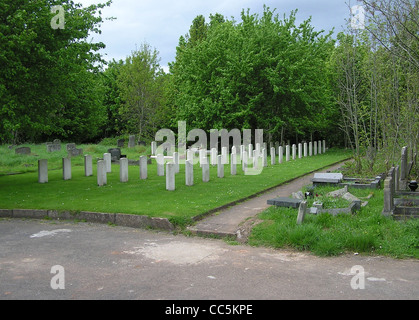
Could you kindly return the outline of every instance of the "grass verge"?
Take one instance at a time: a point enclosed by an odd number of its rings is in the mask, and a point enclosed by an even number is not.
[[[364,207],[354,215],[343,214],[336,216],[325,213],[318,215],[306,215],[303,224],[299,225],[296,224],[298,209],[271,207],[258,216],[265,221],[258,225],[252,230],[248,243],[254,246],[267,246],[277,248],[291,248],[303,251],[309,251],[319,256],[334,256],[349,252],[356,252],[362,254],[373,254],[384,255],[399,258],[419,258],[419,219],[414,219],[403,221],[395,221],[390,217],[386,217],[381,214],[383,206],[383,191],[379,189],[373,191],[373,197],[368,200],[368,205]],[[360,198],[368,196],[372,191],[364,190],[350,189],[351,193]],[[317,192],[323,194],[324,189]]]

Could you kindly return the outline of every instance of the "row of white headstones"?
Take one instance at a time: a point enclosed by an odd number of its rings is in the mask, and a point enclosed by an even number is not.
[[[165,156],[162,154],[155,154],[156,150],[156,144],[153,140],[151,147],[152,153],[151,158],[156,160],[157,168],[157,176],[164,176],[166,172],[166,190],[175,190],[175,175],[180,172],[180,165],[183,161],[185,165],[185,182],[187,186],[192,186],[194,182],[194,176],[193,169],[195,164],[199,163],[202,170],[202,182],[209,182],[210,178],[210,166],[217,166],[217,178],[224,178],[224,165],[230,163],[230,175],[237,175],[237,165],[241,163],[241,168],[244,173],[249,175],[253,175],[261,173],[263,168],[268,166],[268,161],[266,144],[264,143],[262,148],[257,143],[254,150],[252,143],[247,146],[241,145],[239,151],[234,145],[229,156],[227,147],[223,147],[220,155],[215,147],[210,150],[193,148],[186,151],[186,159],[181,159],[179,152],[173,152],[171,156]],[[326,152],[326,142],[324,140],[289,146],[278,146],[278,163],[284,162],[284,148],[285,150],[285,161],[293,160]],[[103,186],[107,184],[107,176],[112,170],[110,153],[104,153],[103,158],[97,161],[97,182],[98,186]],[[38,183],[48,183],[48,162],[46,159],[38,160]],[[120,182],[128,182],[128,165],[129,163],[127,158],[122,158],[119,160]],[[63,180],[71,180],[72,176],[71,167],[71,158],[63,158]],[[147,165],[147,156],[140,156],[139,163],[140,172],[139,177],[142,180],[148,178]],[[93,176],[92,155],[84,155],[84,168],[85,176]],[[276,165],[276,149],[271,146],[270,151],[271,165]],[[208,154],[211,158],[208,162]]]

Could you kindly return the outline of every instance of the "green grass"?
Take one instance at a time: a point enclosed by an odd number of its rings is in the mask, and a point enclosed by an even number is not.
[[[229,166],[225,165],[225,178],[217,178],[217,167],[210,167],[210,182],[206,183],[202,182],[202,174],[199,165],[194,165],[194,186],[185,186],[184,166],[181,165],[180,173],[176,175],[176,191],[165,191],[165,177],[158,177],[155,164],[148,166],[148,180],[139,180],[139,166],[129,166],[129,183],[119,183],[119,165],[112,165],[112,172],[108,174],[108,185],[101,187],[97,187],[95,160],[93,170],[94,176],[84,178],[83,157],[72,158],[72,179],[68,181],[63,181],[61,167],[61,155],[54,155],[49,166],[49,182],[45,184],[37,184],[37,172],[28,172],[24,174],[0,176],[0,208],[7,209],[47,209],[104,212],[111,213],[126,213],[168,218],[172,223],[183,226],[192,222],[193,217],[254,194],[307,173],[351,157],[349,152],[340,150],[330,150],[328,153],[287,162],[265,168],[260,175],[252,176],[245,176],[238,165],[237,176],[231,176],[229,172]],[[85,153],[100,154],[109,148],[105,146],[85,146]],[[23,160],[19,159],[16,167],[11,166],[8,170],[15,171],[20,168]],[[139,150],[134,153],[128,154],[128,158],[139,159]],[[40,154],[33,161],[52,154]],[[0,162],[6,157],[1,155]],[[7,166],[1,162],[2,168]]]
[[[346,252],[357,252],[363,254],[372,254],[385,255],[400,258],[419,258],[419,219],[414,219],[403,221],[394,221],[391,217],[386,217],[381,214],[383,206],[383,190],[373,190],[374,194],[367,206],[362,208],[356,215],[343,214],[335,216],[325,213],[318,215],[306,215],[303,224],[299,225],[296,224],[298,209],[271,207],[259,215],[263,222],[254,228],[249,238],[249,244],[255,246],[267,246],[277,248],[292,248],[303,251],[309,251],[319,256],[333,256],[342,254]],[[368,189],[364,190],[350,189],[351,193],[358,197],[365,197],[372,192]]]
[[[45,143],[36,145],[30,144],[23,144],[18,147],[31,147],[31,155],[21,155],[15,154],[14,148],[10,150],[6,145],[0,146],[0,176],[14,173],[37,172],[37,161],[40,159],[48,159],[48,168],[53,170],[62,168],[62,158],[67,157],[66,144],[62,142],[61,147],[61,151],[53,152],[47,152]],[[102,144],[97,144],[76,145],[77,148],[82,148],[84,153],[92,155],[93,159],[102,158],[104,153],[109,149],[116,147],[116,141],[115,144],[106,145]],[[140,155],[150,153],[150,147],[137,146],[134,148],[121,148],[121,153],[126,155],[131,159],[138,159]],[[83,166],[83,156],[72,158],[72,165],[77,166]]]

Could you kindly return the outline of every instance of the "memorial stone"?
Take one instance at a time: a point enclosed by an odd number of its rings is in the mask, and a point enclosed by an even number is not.
[[[42,160],[38,160],[38,183],[47,183],[48,181],[48,160],[46,159],[40,159]]]
[[[31,148],[29,147],[20,147],[15,149],[15,154],[18,154],[27,155],[31,154]]]
[[[139,165],[140,175],[140,179],[143,180],[147,179],[147,156],[140,156]]]
[[[128,182],[128,159],[126,158],[121,158],[119,162],[120,166],[120,183],[121,181],[123,183]]]
[[[209,163],[206,163],[202,164],[202,181],[205,182],[209,182],[210,178],[210,174]]]
[[[174,163],[170,162],[169,161],[166,165],[166,190],[170,191],[174,191],[175,189],[175,170]]]
[[[92,160],[92,156],[90,155],[85,155],[84,158],[84,166],[85,176],[92,176],[93,174]]]
[[[193,184],[193,161],[189,160],[188,159],[185,163],[185,182],[187,186],[192,186]]]
[[[134,148],[135,146],[135,135],[130,135],[129,137],[128,148]]]
[[[105,169],[107,173],[110,173],[111,171],[111,154],[109,153],[104,153],[103,158],[105,162]]]
[[[106,165],[105,160],[98,160],[97,165],[97,180],[98,186],[103,186],[107,184],[107,180]]]
[[[64,158],[62,159],[63,167],[63,179],[66,180],[71,180],[72,175],[71,174],[71,158]]]
[[[224,176],[224,164],[222,162],[222,157],[223,156],[219,155],[217,157],[217,174],[218,178],[223,178]]]

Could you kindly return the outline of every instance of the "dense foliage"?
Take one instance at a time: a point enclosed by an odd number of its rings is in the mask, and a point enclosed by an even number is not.
[[[50,137],[69,138],[79,140],[89,140],[96,136],[101,123],[105,121],[105,115],[101,98],[103,88],[100,84],[96,64],[103,61],[97,51],[104,47],[104,43],[94,43],[86,40],[91,32],[100,32],[98,25],[103,19],[95,14],[108,4],[94,5],[84,8],[70,0],[61,1],[43,0],[34,1],[18,0],[1,0],[0,8],[0,142],[41,141]],[[55,20],[57,13],[51,10],[54,5],[61,5],[64,10],[64,28],[54,28],[52,24]]]
[[[188,37],[182,37],[178,46],[176,61],[171,66],[175,91],[173,103],[176,107],[178,119],[186,120],[188,125],[206,130],[226,128],[251,129],[264,129],[268,141],[298,140],[324,137],[329,128],[333,126],[335,111],[331,89],[327,84],[326,64],[333,49],[333,42],[329,36],[313,30],[309,20],[296,27],[296,12],[292,12],[289,17],[282,19],[266,6],[262,17],[242,11],[240,24],[233,20],[226,20],[220,15],[212,16],[208,24],[201,15],[194,20]]]

